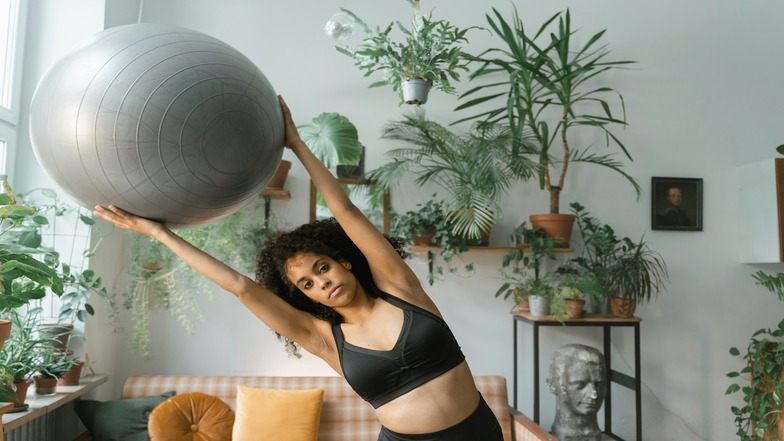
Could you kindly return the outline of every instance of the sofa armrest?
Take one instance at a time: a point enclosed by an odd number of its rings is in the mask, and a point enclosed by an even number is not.
[[[558,439],[551,434],[522,413],[510,406],[509,409],[513,422],[513,427],[514,441],[558,441]]]

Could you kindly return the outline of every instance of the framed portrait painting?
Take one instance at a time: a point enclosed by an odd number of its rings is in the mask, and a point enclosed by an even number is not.
[[[703,213],[702,206],[703,182],[700,178],[652,177],[652,195],[651,199],[652,207],[652,230],[703,231]]]

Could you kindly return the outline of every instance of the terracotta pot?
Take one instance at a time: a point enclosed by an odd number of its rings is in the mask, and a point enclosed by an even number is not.
[[[418,78],[411,78],[406,80],[402,81],[401,85],[404,101],[407,104],[412,104],[419,105],[424,104],[427,102],[429,91],[432,85],[432,82]]]
[[[81,372],[85,362],[79,359],[72,367],[70,371],[65,373],[57,382],[58,385],[67,386],[71,386],[78,385],[81,376]]]
[[[430,232],[425,232],[417,236],[412,236],[412,241],[414,245],[424,246],[428,246],[432,245],[432,241],[435,235],[435,231],[428,231]]]
[[[517,311],[526,313],[530,312],[530,305],[529,300],[527,296],[520,296],[514,295],[517,300]]]
[[[583,315],[585,308],[586,301],[583,299],[563,299],[567,309],[567,317],[574,318]]]
[[[14,383],[16,389],[17,399],[12,401],[15,408],[19,408],[24,406],[29,386],[32,382],[28,381],[21,383]]]
[[[2,349],[3,343],[10,337],[11,329],[11,325],[12,327],[11,321],[7,320],[0,320],[0,349]]]
[[[56,378],[51,378],[45,377],[37,376],[33,378],[35,389],[36,395],[43,396],[50,396],[56,394],[56,391],[58,379]]]
[[[570,214],[536,214],[528,216],[533,227],[537,227],[544,231],[553,241],[554,247],[559,248],[568,248],[570,244],[570,240],[575,219],[575,216]]]
[[[290,169],[292,164],[289,160],[282,160],[281,161],[275,173],[272,178],[267,185],[268,188],[283,188],[287,178]]]
[[[636,309],[636,301],[632,299],[616,297],[612,297],[610,300],[612,314],[617,316],[624,317],[632,317]]]

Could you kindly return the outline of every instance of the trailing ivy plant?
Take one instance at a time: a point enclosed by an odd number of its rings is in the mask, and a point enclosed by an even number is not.
[[[749,376],[749,384],[742,386],[737,383],[732,383],[724,393],[729,394],[742,393],[744,403],[742,407],[732,406],[731,410],[735,418],[735,423],[738,429],[736,433],[742,441],[751,441],[761,439],[780,439],[784,434],[776,430],[784,416],[784,401],[781,396],[784,392],[784,319],[774,328],[762,328],[753,333],[745,353],[742,357],[746,366],[739,371],[728,372],[727,377],[734,378]],[[772,276],[761,271],[753,274],[756,284],[764,287],[784,302],[784,272]],[[731,347],[730,354],[736,357],[741,357],[741,352],[737,347]]]
[[[192,333],[195,322],[204,320],[204,314],[198,304],[196,293],[205,293],[211,302],[214,298],[214,289],[207,279],[198,274],[158,241],[146,236],[134,235],[130,253],[128,271],[130,280],[129,289],[124,296],[123,307],[130,311],[133,330],[131,338],[133,351],[149,359],[151,342],[149,312],[156,309],[168,310],[188,333]],[[268,236],[281,229],[286,224],[272,215],[261,225],[254,224],[253,220],[265,218],[256,213],[257,203],[215,223],[195,228],[178,230],[177,234],[197,247],[206,251],[217,259],[247,275],[252,274],[256,256]]]

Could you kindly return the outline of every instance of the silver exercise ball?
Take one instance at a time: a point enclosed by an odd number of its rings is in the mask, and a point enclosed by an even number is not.
[[[205,34],[183,28],[154,24],[135,24],[108,29],[95,35],[58,61],[41,79],[33,96],[30,113],[30,134],[35,155],[43,168],[61,188],[86,207],[113,204],[133,214],[163,222],[172,227],[187,227],[207,224],[232,214],[257,197],[276,170],[283,154],[284,132],[283,116],[274,89],[260,70],[246,57],[230,46]]]

